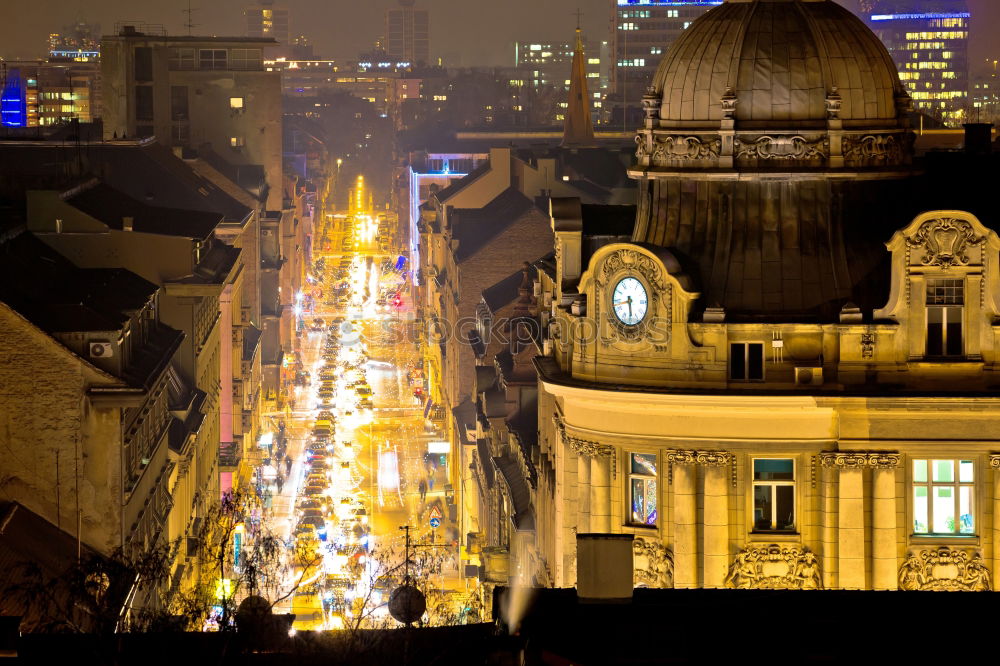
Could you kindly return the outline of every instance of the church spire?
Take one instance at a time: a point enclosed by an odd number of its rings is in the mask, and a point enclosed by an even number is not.
[[[564,123],[563,146],[586,146],[593,145],[594,137],[589,96],[587,82],[583,43],[578,19],[575,48],[570,79],[570,87]]]

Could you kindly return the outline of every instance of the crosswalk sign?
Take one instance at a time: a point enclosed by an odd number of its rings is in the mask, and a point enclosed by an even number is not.
[[[429,521],[430,527],[433,528],[437,528],[440,526],[441,522],[439,518],[435,517],[431,517]]]

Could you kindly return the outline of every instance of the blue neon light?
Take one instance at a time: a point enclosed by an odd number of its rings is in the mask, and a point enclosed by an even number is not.
[[[872,15],[870,20],[875,21],[902,20],[921,20],[936,19],[963,18],[967,19],[971,17],[971,13],[967,12],[960,12],[958,13],[921,13],[899,14],[886,14]]]
[[[27,127],[27,114],[26,93],[19,69],[13,68],[8,71],[7,79],[0,94],[0,125],[10,127]]]

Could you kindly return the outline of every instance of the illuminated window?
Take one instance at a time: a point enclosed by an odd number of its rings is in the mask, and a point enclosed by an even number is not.
[[[963,332],[964,304],[964,281],[960,279],[930,279],[927,283],[927,323],[926,356],[931,357],[960,357],[964,355]]]
[[[245,145],[245,141],[243,137],[230,137],[230,143],[231,147],[236,148],[242,147]]]
[[[630,496],[630,524],[644,526],[655,527],[658,519],[657,482],[657,454],[633,453],[630,456],[629,492]]]
[[[975,535],[974,504],[975,487],[974,478],[974,462],[970,460],[936,459],[914,459],[912,468],[913,534]]]
[[[653,55],[657,55],[662,54],[662,47],[656,46],[654,46],[650,48],[650,53]]]
[[[793,532],[795,528],[795,486],[794,463],[793,459],[753,459],[753,532]]]
[[[764,381],[764,348],[763,343],[757,342],[747,343],[730,343],[730,358],[729,363],[730,379],[734,381]]]
[[[242,110],[244,107],[244,97],[230,97],[229,101],[231,109],[238,110]]]

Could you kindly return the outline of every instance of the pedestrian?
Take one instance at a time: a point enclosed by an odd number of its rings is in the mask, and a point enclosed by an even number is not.
[[[428,484],[429,490],[433,491],[434,482],[434,478],[433,474],[428,477]]]
[[[290,474],[291,467],[292,465],[292,461],[289,455],[286,455],[284,461],[285,462],[286,474]]]
[[[428,488],[427,484],[422,478],[418,487],[420,495],[421,502],[425,502]]]
[[[283,492],[282,491],[283,485],[284,482],[282,477],[278,475],[276,482],[277,488],[279,493]]]

